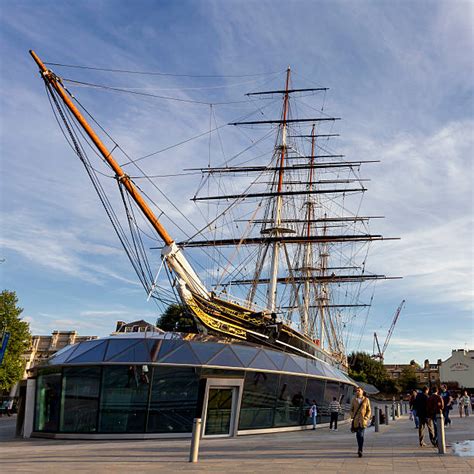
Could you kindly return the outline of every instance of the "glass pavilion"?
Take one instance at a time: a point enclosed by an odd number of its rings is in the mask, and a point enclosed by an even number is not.
[[[68,346],[49,359],[46,366],[38,367],[33,375],[36,379],[33,436],[76,437],[131,437],[190,436],[197,407],[202,406],[203,436],[228,436],[293,429],[304,429],[312,424],[307,411],[315,399],[319,408],[318,423],[329,421],[328,404],[335,397],[340,400],[343,408],[340,418],[345,418],[355,384],[346,374],[322,360],[314,360],[248,344],[226,341],[209,336],[168,333],[125,333]]]

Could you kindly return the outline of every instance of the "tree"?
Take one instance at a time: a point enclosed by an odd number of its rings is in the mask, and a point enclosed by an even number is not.
[[[4,331],[10,333],[10,338],[6,350],[2,365],[0,367],[0,390],[8,390],[17,382],[22,379],[26,361],[22,359],[22,355],[28,350],[31,340],[31,336],[28,323],[22,320],[20,316],[23,309],[17,306],[18,300],[15,292],[4,289],[0,295],[0,333]]]
[[[197,326],[194,319],[187,309],[185,305],[175,304],[171,304],[157,321],[157,326],[165,331],[189,333],[197,333]]]
[[[391,390],[393,388],[389,383],[389,376],[382,362],[377,361],[370,357],[369,353],[356,352],[349,355],[348,362],[349,360],[349,376],[355,380],[371,384],[375,386],[382,391],[386,391],[386,387],[390,386]]]
[[[398,381],[402,389],[402,390],[406,391],[416,389],[418,385],[416,374],[416,364],[411,364],[408,366],[403,368]]]

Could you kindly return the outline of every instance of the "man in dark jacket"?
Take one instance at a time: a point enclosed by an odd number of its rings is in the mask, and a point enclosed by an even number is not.
[[[449,413],[452,408],[453,397],[452,397],[450,393],[447,389],[447,386],[443,384],[442,386],[441,384],[441,391],[440,396],[442,397],[444,405],[443,411],[444,419],[444,425],[446,426],[451,425],[451,420],[449,416]]]
[[[432,389],[432,393],[427,402],[427,420],[428,430],[431,424],[433,430],[435,434],[435,443],[432,442],[434,446],[437,446],[437,432],[436,415],[442,414],[444,406],[443,399],[438,394],[438,389],[439,388],[435,387]]]
[[[428,429],[429,437],[432,444],[435,445],[436,443],[435,433],[431,424],[428,424],[427,415],[427,410],[428,394],[429,390],[428,387],[424,387],[421,392],[417,394],[413,403],[413,407],[417,414],[418,420],[418,425],[419,443],[420,447],[427,446],[424,442],[424,437],[425,427],[429,428]]]

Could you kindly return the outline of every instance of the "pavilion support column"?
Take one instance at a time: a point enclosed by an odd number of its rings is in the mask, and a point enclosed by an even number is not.
[[[33,431],[33,427],[35,407],[36,379],[28,379],[27,382],[26,394],[25,407],[25,411],[23,427],[23,438],[30,438]]]

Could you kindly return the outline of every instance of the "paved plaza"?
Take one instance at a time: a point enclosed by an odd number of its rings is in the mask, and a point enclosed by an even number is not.
[[[188,463],[190,440],[102,441],[71,441],[40,439],[21,440],[13,438],[15,418],[0,418],[0,473],[29,472],[58,473],[75,471],[86,472],[173,472],[180,471],[221,472],[299,472],[338,473],[371,472],[376,473],[395,472],[400,473],[417,472],[474,473],[474,457],[460,457],[453,455],[451,447],[454,443],[474,438],[474,416],[461,419],[455,416],[451,427],[446,429],[447,454],[439,455],[436,449],[430,447],[418,448],[417,430],[406,415],[387,426],[381,426],[380,433],[375,433],[373,428],[366,430],[364,458],[359,459],[356,455],[356,441],[347,424],[339,425],[339,432],[332,432],[326,427],[305,431],[253,436],[242,436],[235,439],[205,439],[201,441],[200,458],[197,464]]]

